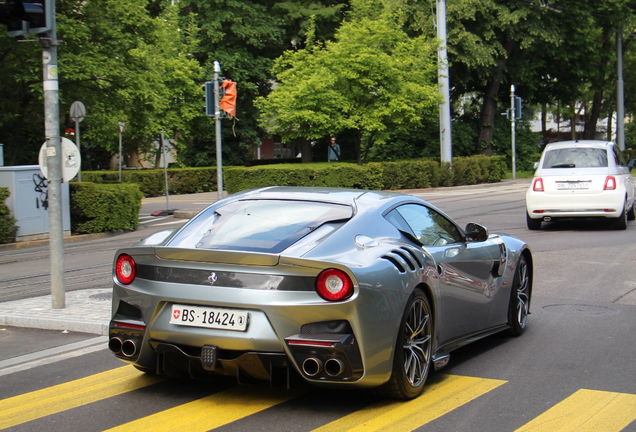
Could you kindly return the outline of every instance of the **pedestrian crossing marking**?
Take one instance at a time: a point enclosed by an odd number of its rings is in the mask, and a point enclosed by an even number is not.
[[[132,366],[125,366],[111,370],[50,387],[9,398],[0,401],[0,429],[7,428],[94,402],[141,388],[163,380],[161,378],[142,373],[137,370]]]
[[[237,386],[203,398],[138,419],[108,430],[107,432],[132,431],[141,432],[145,431],[152,432],[181,430],[191,432],[205,432],[238,420],[286,401],[298,396],[305,392],[301,390],[274,389],[267,386],[253,387],[249,386]]]
[[[514,432],[567,432],[571,431],[584,432],[595,432],[599,431],[608,432],[620,431],[636,419],[636,395],[630,394],[581,389]]]
[[[388,430],[394,432],[411,431],[442,416],[447,413],[500,386],[507,382],[502,380],[477,378],[464,376],[448,375],[439,375],[434,377],[428,382],[422,395],[410,401],[381,401],[320,427],[311,432],[377,431]]]

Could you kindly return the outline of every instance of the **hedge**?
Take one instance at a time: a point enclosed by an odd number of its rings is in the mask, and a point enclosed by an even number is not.
[[[15,225],[16,219],[12,217],[9,209],[5,202],[10,195],[10,190],[6,187],[0,187],[0,243],[8,243],[14,240],[17,229]]]
[[[70,199],[71,229],[73,233],[96,233],[126,230],[135,230],[138,225],[139,212],[143,195],[138,185],[126,183],[118,184],[98,184],[90,182],[70,182]]]
[[[168,187],[170,194],[181,194],[205,192],[217,190],[217,176],[215,167],[202,167],[200,168],[170,168],[167,170],[168,174]],[[148,197],[165,195],[165,174],[163,169],[145,169],[141,170],[122,170],[122,183],[132,183],[137,184],[144,195]],[[88,171],[82,173],[82,181],[104,184],[119,184],[119,171]]]
[[[388,190],[411,189],[502,181],[506,173],[506,156],[476,156],[455,158],[452,165],[428,159],[409,160],[392,162],[374,162],[364,165],[358,165],[354,163],[317,163],[261,165],[246,167],[224,167],[224,187],[230,193],[260,187],[275,185],[333,187]],[[217,190],[216,168],[211,167],[199,168],[168,169],[169,183],[170,194],[181,194],[213,191]],[[122,183],[137,183],[144,196],[157,196],[165,194],[164,170],[122,170]],[[119,183],[119,171],[82,172],[83,180],[98,183]]]
[[[224,185],[229,194],[248,189],[273,185],[296,186],[315,186],[389,190],[412,189],[493,182],[497,182],[504,178],[506,173],[506,162],[504,156],[487,157],[482,155],[454,159],[453,165],[425,159],[393,162],[373,162],[366,165],[359,165],[351,163],[317,163],[297,165],[270,165],[250,167],[230,167],[224,170]]]

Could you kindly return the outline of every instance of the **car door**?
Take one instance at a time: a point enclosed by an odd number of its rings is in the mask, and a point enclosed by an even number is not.
[[[393,210],[402,217],[412,232],[411,233],[434,258],[440,279],[441,303],[437,305],[439,326],[438,333],[441,344],[482,330],[489,326],[489,316],[490,306],[496,290],[494,265],[501,263],[501,251],[498,243],[487,239],[478,242],[468,241],[457,225],[447,217],[432,208],[417,204],[405,204]]]

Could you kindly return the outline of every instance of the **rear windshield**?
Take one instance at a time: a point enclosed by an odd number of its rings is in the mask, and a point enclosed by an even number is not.
[[[345,205],[318,202],[275,200],[246,200],[231,203],[219,208],[207,210],[175,236],[166,246],[174,247],[279,253],[320,226],[326,223],[350,219],[352,215],[352,207]]]
[[[546,153],[542,168],[567,168],[604,167],[608,167],[607,149],[595,148],[578,148],[567,148],[550,150]]]

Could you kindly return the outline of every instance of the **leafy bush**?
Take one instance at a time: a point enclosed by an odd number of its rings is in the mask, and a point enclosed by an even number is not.
[[[297,186],[314,186],[365,189],[378,189],[382,187],[381,174],[372,170],[369,165],[363,166],[351,163],[315,163],[297,165],[299,164],[268,165],[252,167],[231,167],[224,170],[224,182],[226,190],[231,194],[242,190],[274,185]]]
[[[314,186],[393,190],[435,187],[500,181],[506,174],[506,161],[504,156],[487,157],[482,155],[455,159],[453,165],[425,159],[390,162],[372,162],[366,165],[359,165],[351,163],[319,163],[296,165],[272,165],[253,167],[232,167],[224,171],[225,185],[228,192],[233,193],[243,190],[274,185],[293,186]]]
[[[141,200],[143,196],[138,185],[125,183],[119,184],[99,184],[88,182],[70,182],[70,196],[71,228],[73,233],[96,233],[125,230],[133,230],[137,228]]]
[[[0,187],[0,243],[7,243],[11,242],[15,238],[15,234],[17,230],[17,226],[14,226],[16,219],[10,215],[10,211],[8,207],[5,202],[10,195],[9,189],[5,187]]]
[[[170,194],[180,194],[204,192],[217,190],[216,168],[212,167],[201,167],[199,168],[170,168],[167,170],[168,176],[168,186]],[[122,183],[133,183],[137,184],[143,195],[149,197],[165,195],[165,174],[163,169],[145,169],[143,170],[126,170],[122,171]],[[88,171],[82,173],[82,181],[104,184],[112,184],[119,183],[119,171]]]

